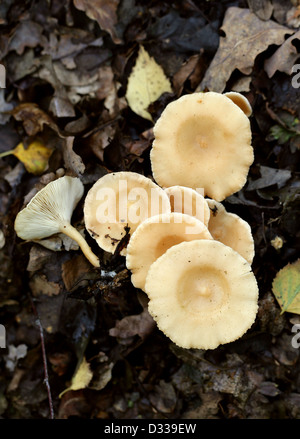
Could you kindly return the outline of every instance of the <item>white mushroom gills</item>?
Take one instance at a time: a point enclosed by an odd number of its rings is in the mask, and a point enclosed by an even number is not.
[[[64,176],[48,184],[35,195],[24,209],[19,212],[15,220],[15,230],[17,235],[24,240],[39,240],[60,232],[65,234],[77,242],[83,253],[93,266],[99,267],[99,258],[94,254],[84,238],[75,227],[71,226],[71,218],[74,210],[77,204],[83,195],[84,189],[82,182],[76,177]]]

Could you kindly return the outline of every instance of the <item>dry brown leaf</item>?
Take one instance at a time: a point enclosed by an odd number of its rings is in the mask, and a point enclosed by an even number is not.
[[[80,156],[73,151],[74,136],[70,136],[66,138],[65,146],[63,149],[63,155],[66,168],[70,170],[77,176],[79,176],[84,173],[85,169],[85,166]]]
[[[25,130],[28,136],[34,136],[43,130],[44,125],[48,126],[56,132],[59,131],[57,126],[49,115],[39,108],[37,104],[33,103],[23,103],[14,108],[11,112],[14,118],[18,121],[22,121]]]
[[[117,37],[116,32],[114,27],[118,20],[116,11],[120,0],[74,0],[74,6],[78,9],[85,12],[87,16],[93,20],[97,21],[101,29],[107,31],[111,36],[115,44],[121,43],[121,39]]]
[[[87,260],[83,255],[78,255],[67,261],[62,264],[62,278],[67,291],[70,291],[80,280],[84,280],[88,278],[88,274],[90,270],[90,265]]]
[[[58,295],[60,293],[61,289],[59,284],[57,283],[48,281],[48,280],[44,274],[35,274],[31,279],[29,282],[30,288],[34,297],[37,297],[41,295],[54,296]]]
[[[146,308],[141,314],[128,316],[117,322],[115,327],[109,330],[109,334],[114,337],[117,337],[123,339],[129,338],[138,335],[143,339],[152,332],[156,325],[154,321]]]
[[[226,36],[220,38],[220,45],[202,81],[198,87],[197,92],[206,89],[217,92],[223,92],[230,77],[232,72],[236,69],[248,76],[251,73],[256,57],[270,46],[271,44],[280,45],[284,42],[285,35],[291,35],[294,31],[271,20],[265,21],[260,20],[256,15],[248,10],[235,7],[229,7],[226,12],[222,28]]]
[[[265,70],[270,78],[274,75],[276,71],[284,72],[288,75],[292,75],[292,69],[294,65],[299,57],[299,52],[298,54],[297,47],[293,43],[300,40],[300,30],[286,40],[276,51],[270,58],[265,61],[264,66]]]
[[[184,83],[192,74],[194,72],[197,65],[199,61],[200,57],[197,53],[196,55],[192,55],[181,67],[174,75],[173,78],[173,86],[174,92],[178,95],[180,95],[182,91],[184,84]]]

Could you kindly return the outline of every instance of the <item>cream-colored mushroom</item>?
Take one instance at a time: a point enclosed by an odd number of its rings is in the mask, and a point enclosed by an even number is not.
[[[145,281],[150,265],[170,247],[184,241],[189,241],[197,239],[213,239],[203,222],[195,218],[188,215],[176,212],[168,214],[163,214],[151,217],[140,224],[132,235],[129,243],[127,247],[126,263],[127,267],[132,272],[131,281],[135,287],[145,290]]]
[[[194,189],[203,188],[205,196],[221,201],[230,195],[240,190],[246,182],[250,166],[253,162],[254,156],[251,141],[251,132],[249,119],[239,107],[230,99],[223,94],[212,92],[185,95],[167,105],[154,127],[154,140],[150,154],[152,170],[155,181],[164,188],[176,185],[190,187]]]
[[[165,188],[165,193],[166,192],[169,198],[171,206],[171,212],[177,212],[184,213],[195,217],[203,222],[207,226],[209,220],[210,214],[210,210],[206,201],[202,194],[191,188],[176,185],[171,187]]]
[[[238,339],[251,327],[255,320],[258,307],[258,286],[250,265],[246,260],[231,248],[217,241],[204,239],[180,243],[170,248],[151,265],[147,275],[145,289],[149,299],[148,309],[160,329],[177,345],[184,348],[214,349],[221,345]]]
[[[156,184],[150,179],[137,173],[121,171],[122,172],[110,173],[100,178],[92,187],[89,191],[85,200],[84,209],[84,215],[86,228],[101,248],[110,253],[114,253],[118,244],[126,234],[130,236],[142,221],[154,215],[161,213],[168,213],[171,211],[169,199],[165,191]],[[122,255],[126,255],[126,247],[121,252]]]
[[[214,239],[219,241],[231,247],[247,260],[251,265],[255,254],[255,246],[250,225],[236,214],[228,212],[222,204],[212,199],[206,199],[207,202],[211,211],[210,218],[208,225],[209,230]]]
[[[248,100],[245,96],[240,93],[232,91],[229,92],[227,92],[223,94],[230,99],[244,112],[247,117],[250,117],[252,113],[252,108],[249,101]]]
[[[50,236],[57,233],[64,233],[78,243],[85,256],[95,267],[99,267],[99,258],[94,254],[84,238],[70,223],[73,212],[77,204],[83,195],[84,189],[83,185],[79,178],[74,178],[69,176],[65,176],[49,183],[34,196],[24,209],[20,211],[16,217],[14,226],[17,235],[24,240],[39,240]]]

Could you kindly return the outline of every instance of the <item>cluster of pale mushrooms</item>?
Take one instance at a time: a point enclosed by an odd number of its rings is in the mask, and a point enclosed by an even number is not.
[[[221,202],[230,195],[240,190],[246,182],[248,173],[254,157],[253,152],[249,119],[251,107],[247,99],[240,94],[232,92],[223,94],[208,92],[186,95],[167,105],[154,127],[154,139],[150,157],[154,180],[133,172],[122,172],[110,173],[100,178],[87,193],[84,205],[85,228],[103,250],[113,253],[125,237],[129,235],[129,242],[121,251],[131,275],[132,284],[146,293],[149,299],[148,309],[160,329],[175,343],[184,348],[212,349],[240,338],[254,323],[258,307],[258,286],[251,267],[254,256],[254,242],[249,224],[237,215],[226,211]],[[15,229],[18,236],[26,240],[39,240],[56,233],[64,233],[76,241],[88,259],[95,267],[99,267],[99,260],[89,247],[84,238],[71,224],[72,213],[83,193],[83,185],[78,178],[64,176],[50,183],[38,193],[16,217]]]

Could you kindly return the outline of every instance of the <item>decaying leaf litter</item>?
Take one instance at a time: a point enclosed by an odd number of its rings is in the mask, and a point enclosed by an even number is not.
[[[48,388],[45,384],[45,349],[48,381],[55,418],[112,418],[300,418],[299,350],[292,345],[293,326],[300,323],[296,299],[299,286],[299,193],[300,89],[293,66],[300,62],[299,45],[300,6],[298,1],[264,0],[258,8],[256,0],[230,2],[194,1],[172,2],[123,0],[30,2],[25,4],[9,0],[0,5],[0,35],[1,62],[6,68],[6,88],[0,92],[0,158],[1,272],[0,323],[5,326],[7,349],[0,349],[0,415],[4,418],[48,418],[50,413]],[[14,218],[38,191],[52,181],[65,175],[80,178],[86,193],[99,178],[112,171],[129,171],[151,176],[149,154],[153,138],[153,125],[167,104],[185,94],[209,90],[221,93],[232,90],[245,94],[252,106],[251,125],[255,158],[244,188],[225,200],[226,210],[239,215],[250,224],[255,243],[254,273],[258,281],[260,294],[257,319],[249,332],[237,341],[213,350],[182,349],[173,344],[157,328],[149,314],[145,294],[134,288],[122,256],[104,253],[84,231],[83,199],[77,204],[71,222],[85,237],[102,262],[100,271],[90,265],[74,241],[60,233],[37,242],[22,242],[14,233]],[[162,75],[163,89],[145,94],[143,88],[150,90],[151,66]],[[147,58],[150,73],[136,67],[141,54]],[[139,83],[138,91],[129,94],[134,82]],[[137,79],[132,83],[132,72]]]

